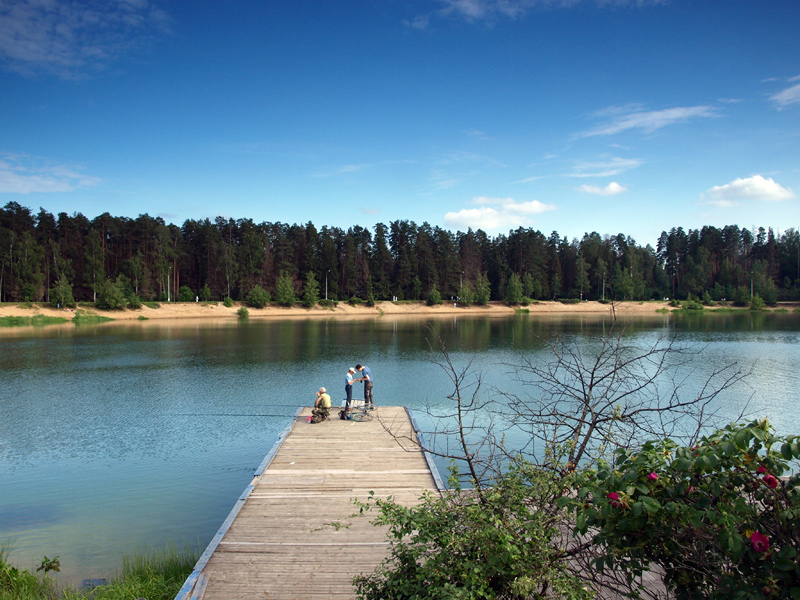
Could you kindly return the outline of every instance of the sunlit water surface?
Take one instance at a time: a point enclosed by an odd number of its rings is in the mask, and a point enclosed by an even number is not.
[[[327,386],[336,402],[342,397],[346,368],[360,361],[374,370],[376,402],[414,408],[424,430],[435,427],[426,410],[446,409],[450,383],[442,369],[430,361],[434,334],[442,335],[457,367],[471,360],[484,377],[486,389],[514,390],[506,363],[519,362],[518,352],[546,359],[540,337],[555,331],[589,347],[591,336],[610,331],[608,317],[548,318],[520,315],[512,318],[450,318],[438,320],[278,321],[108,324],[88,327],[17,328],[0,331],[0,542],[12,542],[11,562],[34,569],[44,556],[61,556],[61,581],[75,583],[87,578],[106,577],[119,568],[123,554],[167,544],[204,548],[216,532],[254,472],[301,404],[311,404],[316,387]],[[704,348],[692,379],[698,381],[720,366],[734,362],[753,370],[745,386],[719,399],[722,409],[735,416],[746,398],[751,416],[768,416],[780,433],[800,433],[799,410],[800,316],[793,314],[745,314],[693,318],[673,315],[639,319],[628,325],[628,336],[646,346],[661,336],[677,334],[679,342]]]

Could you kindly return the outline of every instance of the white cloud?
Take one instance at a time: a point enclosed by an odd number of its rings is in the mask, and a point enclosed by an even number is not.
[[[96,177],[89,176],[79,173],[75,168],[62,165],[38,165],[24,166],[22,162],[37,162],[29,157],[9,154],[5,154],[0,160],[0,193],[12,193],[23,194],[40,192],[44,193],[63,192],[69,192],[78,189],[97,185],[101,180]]]
[[[691,119],[715,117],[719,116],[714,107],[706,105],[687,107],[677,107],[650,111],[644,110],[638,105],[630,105],[625,107],[612,107],[595,114],[596,117],[609,118],[606,122],[593,129],[576,134],[575,138],[612,135],[632,130],[639,130],[650,133],[675,124],[685,122]]]
[[[517,19],[534,9],[548,9],[569,8],[582,4],[592,4],[602,7],[620,8],[632,6],[637,7],[662,4],[667,0],[438,0],[442,8],[437,12],[438,16],[460,19],[470,22],[488,21],[493,22],[498,18]]]
[[[776,104],[779,109],[785,108],[791,105],[800,103],[800,82],[780,92],[773,95],[770,99]],[[793,78],[789,81],[793,81],[797,78]]]
[[[470,23],[484,23],[492,25],[500,19],[516,20],[522,18],[532,10],[563,9],[568,9],[584,4],[593,5],[603,8],[617,9],[630,7],[639,8],[666,3],[670,0],[438,0],[439,9],[404,21],[405,25],[421,31],[429,29],[432,18],[461,20]]]
[[[149,0],[76,0],[67,3],[54,0],[6,0],[0,3],[0,62],[10,69],[27,76],[42,72],[51,73],[65,79],[79,79],[107,68],[112,62],[145,44],[156,34],[167,31],[169,20],[166,13]]]
[[[765,178],[759,174],[745,179],[738,178],[732,182],[721,186],[714,186],[701,195],[701,200],[709,204],[720,207],[729,207],[744,201],[762,201],[771,202],[788,200],[796,196],[790,188],[785,188],[770,178]]]
[[[457,212],[449,212],[444,215],[445,222],[458,227],[481,229],[490,231],[528,226],[531,220],[530,216],[557,209],[554,205],[545,204],[535,200],[527,202],[518,202],[511,198],[492,198],[483,196],[475,198],[469,203],[482,205],[478,208],[463,209]]]
[[[617,157],[609,157],[602,160],[591,162],[580,162],[576,164],[574,170],[569,176],[579,178],[593,177],[598,178],[615,176],[627,171],[637,168],[641,165],[643,161],[639,159],[628,159]]]
[[[608,196],[615,195],[627,191],[627,188],[616,182],[611,182],[606,186],[601,188],[601,187],[589,185],[583,185],[578,188],[579,191],[595,195]]]

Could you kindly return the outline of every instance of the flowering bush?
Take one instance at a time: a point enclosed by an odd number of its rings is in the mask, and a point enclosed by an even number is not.
[[[790,462],[800,458],[799,437],[777,437],[766,420],[745,425],[731,425],[704,438],[695,447],[679,447],[670,440],[648,442],[638,451],[617,449],[613,464],[602,464],[585,475],[576,497],[565,501],[576,513],[577,533],[592,533],[601,553],[594,563],[598,569],[624,570],[630,582],[635,583],[643,572],[655,564],[661,568],[665,584],[678,598],[723,598],[730,600],[757,598],[800,598],[800,475],[781,480]]]

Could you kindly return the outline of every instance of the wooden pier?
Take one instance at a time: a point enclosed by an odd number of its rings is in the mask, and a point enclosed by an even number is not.
[[[371,490],[378,497],[391,497],[406,505],[416,504],[424,490],[441,491],[442,483],[430,458],[413,442],[419,435],[413,416],[403,408],[380,406],[369,423],[339,420],[334,407],[330,419],[318,424],[306,423],[311,408],[300,409],[293,421],[282,434],[199,561],[175,600],[228,600],[245,599],[278,600],[317,599],[347,599],[356,597],[351,582],[354,575],[371,572],[388,554],[389,548],[384,529],[370,524],[375,515],[360,516],[352,498],[366,500]]]

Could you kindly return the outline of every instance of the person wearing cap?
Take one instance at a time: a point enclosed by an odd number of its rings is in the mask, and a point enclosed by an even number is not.
[[[352,387],[354,380],[355,369],[352,367],[350,367],[346,375],[346,381],[345,390],[346,394],[345,411],[345,415],[348,415],[350,412],[350,408],[352,400]]]
[[[364,381],[364,402],[365,408],[371,410],[375,409],[373,394],[373,385],[374,381],[369,367],[357,364],[355,368],[362,376],[357,381]]]
[[[330,413],[331,403],[331,399],[325,387],[320,387],[316,394],[316,399],[312,413],[311,423],[318,423],[328,418]]]

